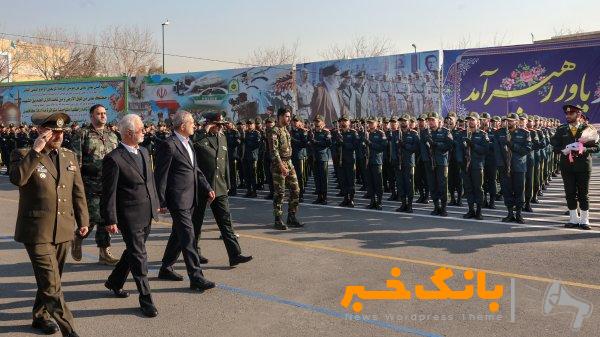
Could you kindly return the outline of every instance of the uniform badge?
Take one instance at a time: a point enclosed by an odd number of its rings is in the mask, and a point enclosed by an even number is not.
[[[58,118],[56,121],[56,123],[57,127],[62,128],[64,125],[64,120],[62,118]]]
[[[68,171],[72,171],[72,172],[76,171],[76,166],[74,165],[69,165],[67,168]]]
[[[39,175],[41,179],[45,179],[46,178],[46,174],[42,172],[42,173],[39,174]]]
[[[223,151],[227,151],[227,147],[223,145],[222,147]]]
[[[36,168],[36,171],[42,173],[44,173],[49,172],[47,170],[43,165],[39,164]]]

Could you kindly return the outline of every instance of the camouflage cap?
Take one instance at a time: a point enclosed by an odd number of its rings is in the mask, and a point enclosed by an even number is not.
[[[257,124],[261,124],[262,122],[262,121],[261,117],[257,117],[255,120],[256,125]]]
[[[485,112],[483,112],[480,117],[482,119],[489,119],[491,118],[489,113]]]
[[[292,121],[297,122],[295,121],[299,121],[303,120],[297,115],[294,115],[292,118]]]
[[[399,119],[400,121],[405,120],[410,120],[411,116],[408,114],[405,114],[401,115]]]
[[[522,120],[526,120],[528,119],[528,115],[525,113],[523,113],[517,118]]]
[[[479,114],[476,112],[471,112],[464,118],[467,119],[479,120],[480,118]]]
[[[387,123],[388,121],[387,117],[383,117],[381,120],[382,123]]]
[[[427,116],[426,120],[427,119],[439,119],[437,120],[441,119],[441,117],[439,113],[435,112],[430,112]]]
[[[426,120],[428,118],[427,114],[424,113],[420,115],[417,118],[417,120]]]
[[[369,123],[378,122],[378,120],[375,116],[371,116],[367,118],[367,122]]]
[[[343,114],[343,115],[339,117],[338,121],[348,121],[350,120],[348,115],[347,114]]]
[[[247,119],[245,123],[246,125],[253,124],[254,124],[254,121],[251,119]]]
[[[499,116],[493,116],[492,120],[498,122],[500,122],[501,121],[501,117]]]
[[[392,122],[397,122],[398,120],[399,119],[395,116],[391,116],[389,120],[390,124]]]
[[[275,121],[273,117],[270,116],[265,119],[265,123],[274,123]]]
[[[322,115],[316,115],[313,120],[314,121],[324,121],[324,119]]]
[[[519,119],[519,115],[516,113],[509,113],[506,117],[507,120],[515,120],[515,121]]]

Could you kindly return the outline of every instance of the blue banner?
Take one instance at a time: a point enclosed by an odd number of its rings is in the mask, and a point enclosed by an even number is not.
[[[101,104],[106,107],[108,120],[112,121],[116,120],[125,112],[126,102],[125,90],[126,80],[122,79],[107,79],[72,82],[64,82],[56,81],[4,84],[0,86],[0,121],[6,125],[11,124],[30,123],[32,114],[36,112],[65,112],[71,117],[72,121],[89,122],[89,108],[95,104]]]
[[[580,42],[553,43],[467,50],[456,50],[444,51],[443,112],[456,111],[460,116],[472,111],[480,113],[487,112],[493,115],[505,115],[511,112],[563,119],[562,106],[568,104],[579,106],[585,111],[592,123],[600,123],[600,40]]]

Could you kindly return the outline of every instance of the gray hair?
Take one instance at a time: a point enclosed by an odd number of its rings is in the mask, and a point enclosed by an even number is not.
[[[192,118],[190,119],[194,120],[193,115],[189,112],[184,110],[180,110],[172,116],[172,122],[174,129],[178,129],[184,124],[187,117]]]
[[[139,115],[131,113],[126,115],[121,118],[118,124],[118,128],[121,135],[123,135],[127,133],[127,131],[135,131],[136,124],[137,120],[139,123],[143,124],[141,119]]]

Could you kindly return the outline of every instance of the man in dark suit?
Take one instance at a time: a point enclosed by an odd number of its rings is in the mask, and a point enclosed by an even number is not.
[[[172,118],[174,134],[160,144],[157,153],[157,160],[155,174],[156,184],[161,208],[161,212],[169,211],[173,221],[172,231],[167,244],[162,261],[162,265],[158,275],[159,279],[182,281],[183,277],[174,271],[173,267],[179,256],[182,252],[190,281],[190,289],[202,291],[215,287],[214,283],[204,278],[200,264],[200,258],[194,243],[194,230],[192,220],[192,216],[196,207],[198,207],[198,196],[206,196],[209,204],[215,197],[215,193],[202,172],[198,167],[193,147],[189,138],[194,134],[195,123],[191,114],[186,111],[179,111]]]
[[[204,130],[199,137],[195,139],[194,147],[199,168],[204,174],[215,192],[215,199],[210,206],[219,229],[228,254],[230,266],[250,261],[252,256],[241,256],[241,249],[236,236],[232,227],[228,196],[228,192],[231,187],[229,177],[231,173],[228,161],[228,154],[227,139],[222,130],[224,122],[222,113],[211,112],[204,115],[206,122]],[[193,215],[193,220],[196,244],[199,252],[199,240],[208,199],[206,195],[199,195],[199,203]]]
[[[138,146],[144,139],[144,127],[139,115],[129,114],[119,120],[119,130],[122,137],[121,143],[103,159],[102,174],[102,195],[100,203],[102,215],[106,222],[107,226],[106,230],[110,233],[116,233],[117,229],[121,231],[126,247],[120,259],[104,285],[118,297],[123,298],[130,296],[128,292],[122,289],[131,271],[139,293],[139,300],[142,312],[146,317],[154,317],[158,314],[151,297],[149,283],[147,277],[147,256],[145,244],[150,232],[152,218],[158,220],[159,203],[151,167],[150,155],[145,148]]]
[[[14,241],[24,243],[32,264],[38,289],[33,309],[33,327],[46,334],[55,334],[59,329],[64,336],[78,337],[74,329],[74,318],[66,304],[61,287],[61,278],[66,256],[73,238],[73,229],[77,224],[79,235],[85,236],[88,232],[89,220],[83,182],[75,153],[62,147],[63,132],[70,120],[68,114],[39,112],[31,117],[34,124],[39,126],[39,135],[31,148],[17,149],[12,152],[11,157],[10,181],[19,188],[19,202]],[[51,317],[57,322],[52,322]]]

